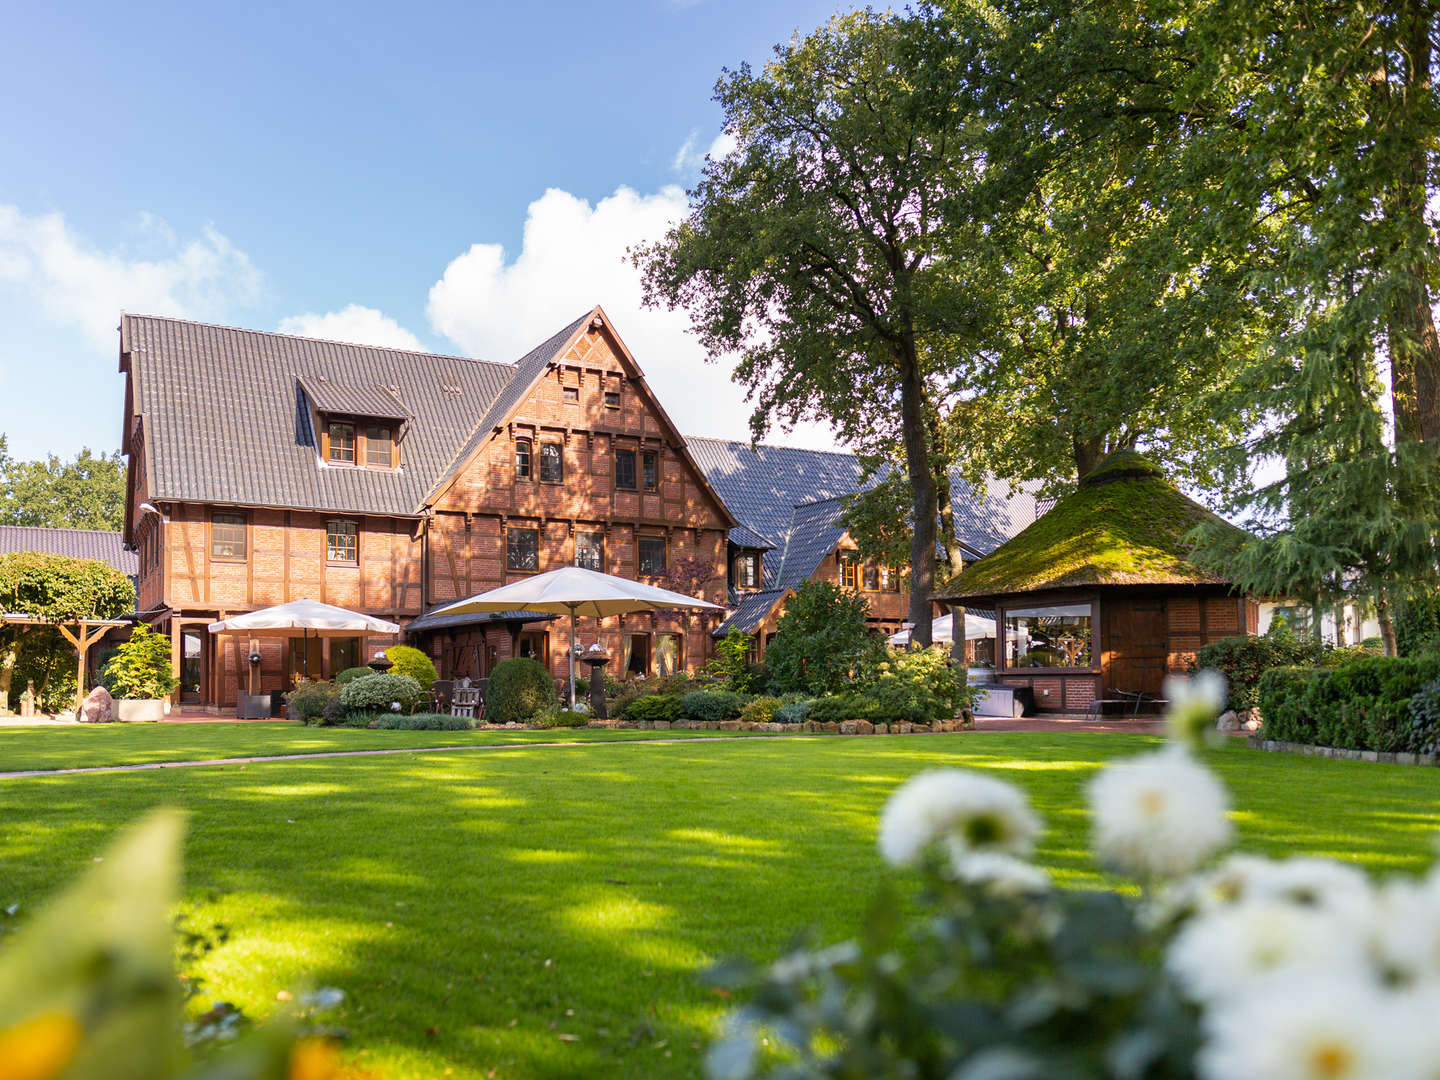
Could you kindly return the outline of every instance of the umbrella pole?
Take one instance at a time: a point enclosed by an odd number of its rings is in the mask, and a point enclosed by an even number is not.
[[[575,657],[576,635],[576,605],[570,605],[570,636],[569,661],[569,707],[573,710],[575,702]]]

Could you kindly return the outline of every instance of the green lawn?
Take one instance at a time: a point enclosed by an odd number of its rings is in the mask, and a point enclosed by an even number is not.
[[[830,940],[849,933],[883,875],[873,844],[876,813],[893,786],[918,770],[948,763],[980,768],[1024,786],[1049,824],[1039,857],[1068,886],[1101,881],[1086,852],[1082,786],[1103,758],[1142,750],[1156,740],[1136,735],[1010,735],[965,733],[920,738],[764,739],[376,757],[0,781],[0,904],[18,900],[26,910],[88,865],[118,825],[162,803],[190,809],[185,909],[194,921],[228,923],[231,939],[208,958],[202,972],[210,989],[260,1016],[273,1009],[277,992],[309,979],[348,991],[342,1018],[360,1062],[389,1077],[692,1076],[724,1004],[696,975],[726,953],[770,956],[806,925]],[[1440,774],[1433,770],[1262,754],[1234,742],[1210,756],[1233,790],[1242,846],[1259,852],[1332,854],[1380,872],[1427,866],[1439,817]],[[251,751],[250,735],[232,730],[236,750]]]
[[[25,727],[0,727],[0,772],[315,753],[331,751],[473,745],[510,745],[539,742],[629,741],[676,737],[756,736],[752,733],[683,730],[667,731],[588,729],[446,731],[400,731],[309,727],[284,721],[168,724],[123,724]]]

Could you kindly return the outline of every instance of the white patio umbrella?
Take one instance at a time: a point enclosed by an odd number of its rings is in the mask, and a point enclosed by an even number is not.
[[[400,628],[398,624],[310,599],[301,599],[236,616],[208,624],[209,632],[213,634],[246,634],[258,637],[348,637],[363,632],[382,634],[399,634]],[[308,649],[305,649],[306,674],[308,678]]]
[[[575,699],[575,671],[576,615],[602,617],[636,612],[679,608],[721,610],[718,605],[632,580],[573,566],[568,566],[520,580],[434,610],[433,615],[519,610],[570,615],[569,684],[569,702],[573,706]]]
[[[995,620],[988,618],[971,616],[966,619],[966,640],[977,640],[996,636]],[[953,625],[953,616],[948,614],[932,620],[932,644],[949,644],[954,642]],[[909,645],[910,635],[909,629],[904,629],[890,636],[889,643],[897,647]]]

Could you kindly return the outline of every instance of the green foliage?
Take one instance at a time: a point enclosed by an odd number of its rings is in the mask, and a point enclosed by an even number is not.
[[[1414,597],[1405,602],[1395,614],[1394,625],[1397,651],[1400,656],[1410,656],[1429,651],[1440,651],[1440,593],[1432,593]]]
[[[71,461],[64,461],[52,454],[42,461],[17,462],[7,456],[5,436],[0,435],[0,524],[39,527],[73,528],[114,531],[120,530],[124,523],[126,465],[121,453],[95,455],[86,447]]]
[[[1426,685],[1411,698],[1408,708],[1409,715],[1405,727],[1404,740],[1408,748],[1416,753],[1432,755],[1440,754],[1440,680]]]
[[[1411,699],[1427,684],[1440,677],[1440,655],[1404,658],[1362,657],[1334,667],[1273,669],[1261,677],[1259,698],[1265,738],[1341,748],[1387,752],[1413,750],[1412,739],[1423,740],[1423,733],[1411,731]]]
[[[41,553],[23,552],[0,555],[0,606],[3,610],[51,620],[89,619],[112,619],[135,609],[134,586],[126,575],[104,562]]]
[[[366,666],[357,666],[342,670],[335,677],[335,682],[342,687],[358,679],[365,678],[377,674],[374,670]]]
[[[536,660],[521,657],[501,661],[491,673],[486,692],[486,720],[490,723],[525,723],[547,710],[555,708],[557,701],[555,689],[548,670]]]
[[[867,601],[858,591],[843,589],[829,582],[806,581],[787,604],[777,626],[777,635],[766,650],[767,688],[773,693],[799,692],[815,696],[838,691],[858,668],[883,648],[869,632]]]
[[[422,713],[407,715],[390,713],[378,716],[372,724],[366,725],[385,730],[418,731],[457,731],[470,730],[475,727],[475,721],[471,718],[429,713]]]
[[[39,707],[46,713],[71,712],[75,706],[77,686],[76,657],[74,647],[54,628],[34,627],[20,633],[18,628],[8,631],[0,629],[0,641],[11,635],[15,659],[9,697],[12,708],[18,708],[21,697],[29,684],[33,683]],[[101,684],[113,693],[113,688],[106,683],[103,664],[99,669]]]
[[[722,683],[728,690],[743,693],[750,691],[752,678],[750,670],[749,655],[752,645],[752,638],[736,627],[732,627],[725,636],[716,643],[716,654],[707,666],[707,672]]]
[[[386,652],[386,656],[392,663],[390,674],[407,675],[415,679],[423,691],[430,691],[438,677],[433,661],[422,651],[414,647],[403,645],[392,645]]]
[[[777,709],[774,718],[776,722],[788,724],[800,724],[808,718],[816,699],[802,697],[797,700],[788,700]],[[793,698],[793,694],[786,697]]]
[[[309,681],[303,682],[287,695],[287,706],[295,719],[307,725],[318,723],[322,718],[326,705],[339,700],[340,686],[337,676],[337,682],[319,681]]]
[[[1229,687],[1228,708],[1238,711],[1258,706],[1260,680],[1264,673],[1274,668],[1313,664],[1319,661],[1324,651],[1322,644],[1312,638],[1297,635],[1281,622],[1277,622],[1265,636],[1244,635],[1220,639],[1202,646],[1189,666],[1192,673],[1206,668],[1217,670],[1226,676]]]
[[[590,719],[587,713],[565,709],[554,709],[540,714],[533,719],[534,726],[544,729],[566,728],[570,729],[583,727],[587,725]]]
[[[649,694],[628,699],[620,709],[616,710],[616,715],[621,719],[634,722],[673,721],[679,719],[682,714],[681,697],[673,694]]]
[[[681,699],[680,704],[685,717],[692,720],[707,722],[720,722],[738,719],[747,700],[744,695],[726,691],[696,691],[684,695]]]
[[[928,648],[901,651],[891,650],[865,669],[854,688],[868,702],[865,718],[922,723],[954,718],[971,703],[973,695],[967,684],[965,670],[953,664],[945,646],[933,646]]]
[[[742,721],[758,723],[768,723],[775,722],[777,713],[783,702],[777,697],[761,695],[753,698],[745,704],[739,717]]]
[[[367,710],[409,712],[421,693],[419,683],[411,676],[383,673],[351,681],[340,688],[339,704],[348,711],[363,711]]]
[[[178,680],[172,672],[170,639],[153,632],[146,624],[138,623],[132,629],[130,639],[119,646],[115,655],[106,666],[105,680],[115,697],[130,699],[152,699],[165,697],[178,686]]]

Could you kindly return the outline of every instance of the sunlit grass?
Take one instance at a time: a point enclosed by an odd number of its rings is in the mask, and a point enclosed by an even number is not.
[[[395,1080],[435,1076],[691,1077],[726,1005],[698,975],[725,954],[773,956],[803,927],[830,941],[852,932],[885,876],[874,850],[875,817],[890,791],[910,774],[947,764],[976,768],[1023,786],[1048,825],[1037,856],[1065,886],[1104,883],[1088,852],[1084,786],[1109,757],[1138,752],[1157,740],[1120,733],[1103,735],[957,735],[855,739],[782,739],[339,758],[237,766],[0,781],[0,904],[18,900],[26,911],[89,864],[119,825],[160,804],[189,808],[184,910],[193,925],[226,924],[231,938],[207,957],[200,972],[209,990],[260,1016],[276,1008],[276,993],[310,982],[343,987],[349,997],[340,1017],[359,1063]],[[1440,774],[1433,770],[1262,754],[1235,743],[1209,756],[1232,790],[1242,847],[1272,854],[1303,852],[1336,856],[1376,872],[1427,866],[1440,816]],[[248,753],[254,727],[227,726],[204,757]],[[324,732],[328,734],[453,736],[457,733]],[[99,743],[68,743],[88,755]]]

